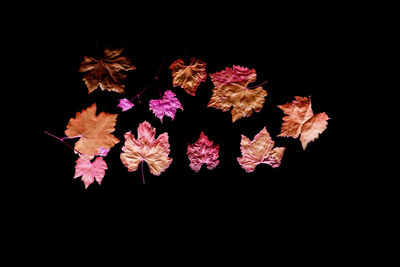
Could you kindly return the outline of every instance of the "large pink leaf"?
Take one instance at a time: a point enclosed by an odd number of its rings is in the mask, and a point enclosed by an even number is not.
[[[140,163],[144,161],[148,164],[151,173],[158,176],[168,168],[172,162],[172,158],[169,158],[170,149],[168,133],[164,133],[155,138],[156,130],[146,121],[138,125],[137,134],[137,140],[135,137],[130,131],[124,134],[125,142],[120,155],[121,160],[125,167],[127,167],[129,172],[136,171]]]
[[[166,90],[168,91],[165,91],[162,99],[160,99],[150,100],[149,105],[150,110],[152,110],[155,115],[162,121],[164,116],[172,117],[172,121],[174,119],[176,112],[177,108],[178,109],[184,110],[181,104],[174,93],[170,90]]]
[[[255,168],[258,164],[266,164],[270,165],[274,168],[280,167],[282,157],[285,149],[284,147],[274,147],[274,142],[271,138],[265,127],[255,136],[253,141],[249,141],[251,140],[242,134],[241,148],[242,157],[238,157],[237,159],[239,163],[246,172],[253,172]]]
[[[218,159],[219,155],[219,144],[213,146],[213,141],[210,141],[206,135],[202,131],[199,138],[194,144],[188,144],[187,155],[190,161],[190,168],[196,172],[199,172],[203,164],[206,164],[208,169],[212,170],[218,165],[219,161]]]
[[[104,161],[102,157],[97,157],[92,163],[89,158],[85,156],[80,156],[76,162],[75,170],[75,174],[74,178],[76,178],[82,176],[81,180],[84,182],[86,188],[96,180],[100,185],[102,183],[101,182],[104,177],[107,166],[106,162]]]

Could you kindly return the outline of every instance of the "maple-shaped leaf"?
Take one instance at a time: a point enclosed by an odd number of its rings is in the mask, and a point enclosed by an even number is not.
[[[76,162],[75,170],[75,174],[74,178],[76,178],[82,176],[81,180],[83,181],[85,185],[85,189],[96,180],[100,185],[104,177],[107,166],[106,162],[104,161],[102,157],[97,157],[92,163],[89,157],[84,156],[80,156]]]
[[[135,105],[127,99],[125,98],[121,99],[120,100],[120,101],[118,105],[116,106],[122,108],[122,110],[123,112],[128,110],[132,108]]]
[[[300,140],[302,144],[303,150],[305,150],[309,142],[313,141],[326,129],[327,125],[327,121],[329,118],[325,112],[316,114],[314,116],[311,106],[311,98],[296,96],[292,103],[289,102],[283,105],[277,106],[288,116],[284,116],[280,134],[277,136],[298,138],[299,135],[301,135]]]
[[[116,49],[114,50],[106,48],[104,52],[103,58],[97,59],[90,57],[85,56],[83,61],[79,69],[79,72],[88,72],[84,75],[83,79],[90,93],[96,89],[97,89],[99,85],[101,89],[120,93],[124,93],[124,81],[127,75],[120,71],[127,71],[137,69],[131,64],[130,60],[123,56],[120,56],[123,50],[124,49]]]
[[[104,149],[109,149],[120,141],[115,136],[111,134],[115,129],[114,127],[116,123],[117,114],[110,114],[102,112],[96,116],[96,102],[92,106],[86,109],[81,112],[77,112],[75,118],[71,118],[65,131],[66,136],[71,137],[81,137],[75,144],[75,150],[83,154],[90,155],[96,155],[101,147]]]
[[[213,141],[210,141],[206,135],[202,131],[199,138],[194,144],[188,144],[187,151],[187,155],[190,161],[190,168],[196,172],[199,172],[203,164],[206,164],[208,169],[212,170],[218,165],[219,161],[218,159],[219,155],[219,144],[213,146]]]
[[[243,67],[234,65],[233,68],[226,67],[226,69],[210,75],[211,78],[214,85],[213,93],[207,107],[213,107],[224,111],[228,111],[233,107],[231,112],[232,116],[232,122],[234,122],[240,118],[250,116],[254,111],[259,112],[262,108],[265,101],[265,96],[267,96],[267,92],[260,86],[254,89],[247,88],[248,84],[254,82],[256,79],[256,73],[255,69],[250,69]]]
[[[124,133],[125,141],[120,158],[125,167],[131,172],[137,170],[139,164],[143,161],[147,163],[152,174],[158,176],[169,167],[172,162],[172,158],[169,158],[170,149],[168,133],[164,133],[160,135],[155,140],[155,129],[146,121],[138,125],[138,136],[136,140],[135,137],[131,132]]]
[[[191,58],[189,65],[186,65],[183,60],[179,59],[172,63],[169,68],[172,70],[173,82],[173,87],[179,86],[183,88],[189,95],[195,96],[196,90],[200,83],[205,81],[207,77],[206,70],[205,71],[206,63],[196,58]]]
[[[172,120],[174,119],[176,112],[177,108],[178,109],[184,110],[179,100],[177,99],[175,94],[170,90],[165,90],[164,94],[162,99],[149,100],[149,109],[153,111],[153,112],[161,121],[162,123],[164,115],[172,118]]]
[[[281,161],[285,148],[285,147],[274,147],[274,142],[271,138],[265,127],[255,136],[253,141],[250,141],[246,136],[242,135],[241,144],[241,151],[242,157],[238,157],[237,159],[239,163],[246,172],[253,172],[255,168],[258,164],[268,164],[275,168],[280,166]]]

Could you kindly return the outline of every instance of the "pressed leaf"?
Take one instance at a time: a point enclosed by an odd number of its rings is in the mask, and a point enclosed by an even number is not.
[[[205,68],[207,64],[200,60],[195,58],[191,58],[189,65],[186,65],[183,60],[179,59],[172,63],[169,68],[170,68],[172,72],[173,82],[173,87],[179,86],[185,90],[189,94],[195,96],[198,87],[200,83],[205,81],[207,77]]]
[[[97,157],[92,163],[91,161],[88,157],[84,156],[80,156],[76,162],[75,170],[75,174],[74,178],[76,178],[82,176],[81,179],[84,183],[85,187],[86,188],[96,180],[100,185],[104,177],[107,166],[106,162],[104,161],[102,157]]]
[[[75,150],[81,153],[91,156],[98,154],[102,146],[105,149],[109,149],[120,141],[115,136],[111,134],[115,129],[114,127],[116,123],[117,114],[110,114],[103,112],[96,116],[96,103],[81,112],[77,112],[75,118],[71,118],[65,131],[66,136],[71,137],[75,137],[80,136],[80,139],[75,144]]]
[[[149,100],[149,109],[153,111],[153,112],[161,121],[162,123],[164,115],[174,119],[176,112],[177,108],[178,109],[184,110],[179,100],[177,99],[175,94],[170,90],[165,90],[164,94],[162,99]]]
[[[250,69],[243,67],[234,65],[233,68],[226,67],[226,69],[210,75],[211,78],[214,85],[213,93],[207,107],[213,107],[224,111],[228,111],[232,108],[231,115],[232,113],[232,123],[241,118],[250,116],[254,111],[259,112],[262,108],[265,101],[265,96],[267,96],[267,92],[260,86],[254,89],[247,88],[248,84],[254,82],[256,79],[256,73],[255,69]]]
[[[253,141],[250,141],[250,139],[243,135],[241,141],[241,149],[242,157],[238,157],[237,159],[239,163],[246,172],[253,172],[255,168],[258,164],[266,164],[271,165],[274,169],[280,166],[285,147],[274,147],[274,142],[271,138],[265,127],[255,136]]]
[[[199,172],[203,164],[206,164],[208,169],[212,170],[218,165],[219,161],[218,159],[219,155],[219,144],[213,146],[213,141],[210,141],[206,135],[202,131],[199,138],[194,144],[188,144],[187,151],[187,155],[190,161],[190,168],[196,172]]]
[[[289,102],[283,105],[277,106],[288,116],[284,116],[280,134],[277,136],[298,138],[300,135],[300,140],[302,144],[303,150],[305,150],[309,142],[313,141],[326,129],[327,125],[327,121],[329,118],[326,113],[319,113],[314,115],[311,106],[311,98],[296,96],[292,103]]]
[[[168,133],[164,133],[160,135],[155,140],[155,130],[146,120],[143,123],[139,124],[138,131],[138,136],[136,140],[135,137],[131,132],[124,133],[125,141],[120,157],[122,162],[129,172],[136,171],[140,162],[145,161],[148,165],[151,173],[157,176],[167,169],[172,162],[172,158],[169,158],[170,149]]]
[[[79,72],[86,72],[83,79],[88,89],[89,94],[100,86],[101,89],[120,93],[124,93],[124,82],[127,75],[120,71],[127,71],[137,69],[131,64],[130,60],[123,56],[121,56],[123,49],[117,49],[113,50],[109,49],[105,49],[103,58],[97,59],[90,57],[85,56],[84,60],[79,68]]]
[[[121,99],[120,100],[120,101],[118,105],[116,106],[122,108],[122,110],[123,112],[128,110],[132,108],[135,105],[127,99],[125,98]]]

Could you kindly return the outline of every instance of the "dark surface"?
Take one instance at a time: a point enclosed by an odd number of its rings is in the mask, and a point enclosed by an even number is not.
[[[104,28],[104,30],[89,31],[86,24],[78,33],[70,29],[48,40],[46,47],[37,59],[43,62],[51,63],[47,69],[45,83],[40,90],[42,101],[38,108],[41,120],[37,130],[42,153],[41,181],[48,191],[72,194],[88,194],[105,192],[119,194],[129,194],[141,187],[142,181],[140,170],[129,173],[121,162],[119,157],[124,140],[123,134],[130,130],[136,135],[138,125],[146,119],[156,130],[156,136],[168,131],[172,161],[169,168],[159,176],[152,175],[145,163],[144,173],[147,185],[172,185],[181,187],[198,188],[224,187],[228,191],[231,185],[252,186],[261,190],[293,190],[305,195],[311,191],[321,193],[334,190],[343,184],[343,178],[336,175],[340,165],[337,154],[342,148],[338,138],[340,121],[336,90],[344,74],[336,65],[341,64],[342,43],[338,37],[338,28],[334,21],[322,14],[311,17],[292,17],[290,22],[283,17],[276,16],[270,21],[264,19],[268,12],[264,16],[244,17],[245,24],[239,25],[227,15],[204,23],[194,22],[186,25],[178,19],[159,19],[154,26],[138,24],[125,24],[123,29]],[[185,59],[196,57],[207,63],[207,73],[215,73],[234,64],[256,69],[257,81],[252,86],[268,81],[263,87],[268,93],[262,111],[232,123],[230,113],[207,107],[213,85],[209,77],[198,89],[195,98],[178,87],[173,88],[169,65],[178,58]],[[127,56],[138,69],[128,72],[125,89],[127,98],[132,98],[152,79],[166,53],[167,61],[160,75],[161,90],[173,89],[185,110],[177,111],[174,121],[165,116],[163,124],[148,108],[148,100],[160,97],[156,85],[149,88],[131,110],[123,112],[116,106],[122,95],[97,89],[89,95],[78,69],[83,57],[101,55],[104,47],[114,48],[125,47],[123,55]],[[73,179],[76,156],[65,144],[41,132],[46,131],[62,137],[70,117],[97,102],[98,111],[119,114],[114,135],[121,140],[110,152],[106,159],[108,169],[100,187],[95,181],[86,191],[80,179]],[[314,113],[326,112],[330,118],[327,129],[303,151],[299,139],[276,137],[280,132],[283,113],[277,106],[293,100],[295,96],[312,96],[312,106]],[[277,145],[286,147],[281,166],[274,169],[270,165],[259,164],[253,173],[246,173],[237,162],[237,157],[241,157],[240,148],[241,133],[251,139],[265,126]],[[196,173],[190,169],[186,151],[187,143],[195,143],[202,130],[215,143],[220,144],[220,162],[216,169],[209,171],[204,165],[200,172]],[[74,140],[66,140],[73,146]]]

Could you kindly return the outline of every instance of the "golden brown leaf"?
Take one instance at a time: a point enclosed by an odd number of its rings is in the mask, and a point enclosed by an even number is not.
[[[124,93],[124,85],[123,83],[127,75],[120,71],[127,71],[136,69],[126,57],[120,55],[124,49],[109,50],[111,49],[105,49],[103,58],[97,59],[90,57],[85,56],[84,60],[81,64],[79,71],[82,72],[88,72],[84,75],[83,80],[84,80],[89,92],[90,93],[96,89],[97,89],[99,85],[102,90],[114,91],[120,93]]]
[[[80,136],[80,138],[75,144],[75,149],[81,153],[91,156],[96,155],[101,147],[104,149],[109,149],[120,141],[115,136],[111,134],[115,129],[114,127],[116,123],[117,114],[110,114],[103,112],[96,116],[96,104],[93,104],[92,106],[82,111],[76,113],[76,118],[71,118],[65,131],[66,136],[71,137],[76,137]]]
[[[285,148],[285,147],[274,147],[274,142],[271,138],[265,127],[255,136],[253,141],[249,141],[251,140],[242,134],[241,149],[242,157],[238,157],[237,159],[240,165],[248,172],[253,172],[255,168],[258,164],[268,164],[275,168],[280,166],[281,161]]]
[[[180,58],[171,64],[169,68],[172,70],[173,82],[174,87],[178,86],[182,87],[185,91],[191,95],[195,96],[196,90],[200,83],[206,80],[207,77],[205,68],[207,64],[200,60],[195,58],[191,58],[189,66],[184,63]]]
[[[213,94],[208,104],[208,107],[213,107],[221,110],[225,112],[230,110],[233,105],[233,108],[231,112],[232,116],[232,122],[234,122],[240,118],[250,116],[254,111],[259,112],[263,106],[267,92],[260,86],[254,89],[247,88],[248,84],[256,80],[256,73],[254,69],[248,70],[250,69],[239,66],[233,66],[232,69],[227,67],[226,69],[218,73],[210,74],[210,76],[215,87],[212,91]]]
[[[277,106],[288,116],[284,116],[280,134],[277,136],[298,138],[301,133],[300,139],[303,149],[305,150],[308,143],[315,140],[327,127],[327,121],[329,118],[325,112],[314,115],[311,106],[311,98],[295,96],[295,100],[291,103],[289,102],[283,105]]]

